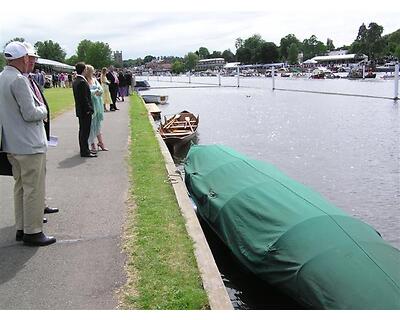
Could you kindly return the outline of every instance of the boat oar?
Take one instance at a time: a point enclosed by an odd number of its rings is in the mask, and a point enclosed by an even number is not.
[[[185,117],[185,121],[188,123],[190,128],[192,132],[194,132],[193,128],[190,122],[190,117]]]
[[[171,118],[169,122],[164,126],[164,129],[166,129],[170,127],[175,121],[177,119],[180,117],[180,114],[176,114],[173,118]]]

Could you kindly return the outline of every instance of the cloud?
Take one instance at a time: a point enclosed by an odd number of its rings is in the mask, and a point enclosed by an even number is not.
[[[355,14],[356,8],[348,7],[336,7],[328,10],[315,5],[309,9],[303,0],[302,7],[298,5],[265,9],[258,11],[259,7],[249,6],[243,11],[236,10],[233,6],[213,11],[204,11],[203,2],[190,10],[158,11],[154,8],[153,12],[129,9],[123,12],[112,10],[99,9],[76,12],[65,10],[56,14],[40,14],[22,11],[17,15],[3,14],[0,23],[0,45],[15,37],[22,37],[31,42],[50,40],[57,42],[66,50],[68,56],[74,54],[79,42],[84,39],[107,42],[113,50],[123,51],[123,59],[142,57],[149,54],[157,56],[165,55],[184,56],[187,52],[196,50],[201,46],[207,47],[210,51],[222,51],[229,48],[233,51],[236,38],[240,37],[245,39],[257,33],[265,40],[279,45],[280,39],[290,33],[294,33],[300,41],[315,34],[319,40],[325,42],[329,36],[336,46],[349,45],[356,37],[359,27],[363,22],[367,24],[373,21],[384,26],[384,33],[394,32],[398,27],[399,10],[382,11],[376,10],[369,10]]]

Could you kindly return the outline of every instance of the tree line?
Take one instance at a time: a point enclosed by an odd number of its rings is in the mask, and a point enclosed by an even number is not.
[[[75,54],[68,58],[66,58],[66,53],[57,42],[50,40],[36,42],[34,46],[39,56],[44,59],[48,59],[71,65],[75,65],[78,61],[84,61],[89,64],[93,65],[93,67],[97,69],[114,64],[115,66],[111,48],[107,43],[97,41],[95,42],[85,39],[78,44]],[[17,37],[8,41],[4,46],[13,41],[25,42],[25,38]],[[2,61],[0,61],[0,67],[4,66],[5,62],[2,56]]]
[[[117,67],[129,67],[140,66],[157,58],[172,64],[173,72],[178,73],[194,69],[199,59],[224,58],[227,63],[237,61],[243,64],[251,64],[281,62],[286,62],[290,64],[297,64],[299,53],[303,53],[303,61],[318,55],[324,55],[328,52],[334,50],[345,49],[354,54],[366,54],[373,62],[380,62],[384,59],[400,59],[400,29],[390,34],[382,35],[384,28],[376,23],[372,22],[367,26],[363,23],[359,28],[357,36],[351,45],[335,48],[332,39],[327,39],[325,43],[321,41],[314,35],[301,41],[293,34],[289,34],[281,38],[279,46],[272,42],[265,41],[258,33],[246,39],[238,38],[235,41],[236,52],[234,53],[229,49],[222,51],[211,51],[205,47],[201,47],[194,52],[189,52],[183,57],[170,56],[158,57],[148,55],[142,58],[124,60],[123,65],[119,65],[114,62],[111,49],[108,43],[91,41],[86,39],[81,41],[78,45],[75,54],[66,59],[66,53],[57,42],[50,40],[36,42],[35,47],[40,57],[66,63],[72,65],[79,61],[84,61],[98,68],[113,64]],[[9,41],[24,41],[24,38],[15,38]],[[2,56],[0,62],[0,68],[5,64]]]

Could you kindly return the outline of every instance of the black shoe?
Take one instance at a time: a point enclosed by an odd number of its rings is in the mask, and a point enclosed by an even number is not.
[[[59,212],[59,209],[58,208],[54,208],[50,207],[46,206],[48,207],[45,207],[44,212],[44,214],[48,214],[55,213]]]
[[[97,157],[97,154],[90,153],[86,155],[81,155],[81,157],[85,157],[92,158]]]
[[[110,111],[116,111],[116,109],[114,108],[110,108]]]
[[[25,245],[32,246],[46,246],[52,244],[56,242],[56,238],[54,237],[49,237],[44,234],[42,232],[34,234],[24,234],[23,237],[23,241]]]
[[[119,108],[115,107],[115,110],[121,110]]]
[[[24,234],[23,230],[17,230],[16,233],[16,241],[22,241],[23,239]]]
[[[48,222],[47,218],[43,218],[43,223],[47,223]]]

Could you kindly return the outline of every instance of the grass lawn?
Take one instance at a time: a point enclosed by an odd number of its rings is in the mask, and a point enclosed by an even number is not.
[[[73,95],[72,88],[48,88],[50,89],[45,89],[44,94],[49,106],[51,115],[51,119],[55,118],[55,117],[64,112],[73,108],[74,108],[74,99]]]
[[[127,263],[128,283],[122,292],[121,307],[125,309],[180,310],[190,310],[209,309],[208,299],[203,287],[193,251],[193,243],[187,233],[183,217],[180,212],[172,186],[167,182],[167,174],[164,161],[150,123],[147,117],[147,112],[142,100],[135,94],[131,99],[131,140],[129,161],[131,172],[131,187],[130,194],[132,207],[129,213],[125,234],[126,238],[124,246],[127,254]]]

